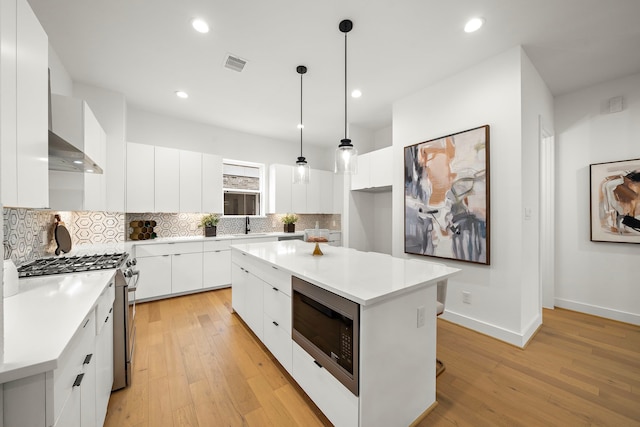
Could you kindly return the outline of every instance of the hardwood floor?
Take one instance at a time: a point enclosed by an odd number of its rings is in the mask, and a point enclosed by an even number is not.
[[[438,357],[446,363],[446,371],[437,378],[437,406],[418,426],[640,426],[640,327],[558,309],[544,312],[544,325],[526,349],[522,350],[442,320],[438,319]],[[230,288],[138,305],[136,351],[132,387],[112,393],[105,427],[135,426],[321,426],[330,424],[231,310]]]

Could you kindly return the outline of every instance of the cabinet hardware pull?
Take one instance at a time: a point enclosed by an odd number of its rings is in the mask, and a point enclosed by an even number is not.
[[[92,358],[92,355],[94,354],[87,354],[83,362],[83,365],[88,364],[89,364]]]
[[[80,386],[81,383],[85,374],[84,373],[80,373],[82,374],[77,375],[73,384],[72,387],[75,387]]]
[[[89,322],[90,320],[90,318],[87,318],[86,322],[84,323],[83,328],[85,328]]]
[[[107,316],[105,320],[105,323],[107,323],[109,319],[109,316]]]
[[[182,254],[174,254],[174,256],[179,256]]]
[[[278,270],[278,268],[276,266],[272,266],[273,269]]]
[[[322,368],[322,366],[318,361],[314,360],[314,362],[318,367]]]
[[[279,324],[275,321],[271,322],[276,326],[279,326]]]
[[[279,289],[275,287],[272,287],[273,290],[277,292]]]
[[[110,311],[109,309],[109,314],[113,312],[113,307],[111,307]]]
[[[163,257],[167,257],[171,255],[166,254],[168,255],[162,255]]]

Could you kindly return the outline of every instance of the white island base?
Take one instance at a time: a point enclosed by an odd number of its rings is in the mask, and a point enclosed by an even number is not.
[[[232,246],[232,303],[235,310],[327,417],[337,427],[407,426],[422,418],[435,404],[436,336],[436,285],[460,270],[442,264],[397,258],[323,245],[324,256],[312,257],[313,244],[292,241],[272,243],[237,245]],[[292,275],[360,304],[359,375],[359,397],[355,395],[324,368],[318,366],[307,352],[291,339],[291,279]]]

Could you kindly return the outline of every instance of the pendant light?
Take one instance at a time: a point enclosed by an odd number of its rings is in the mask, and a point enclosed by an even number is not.
[[[351,31],[353,27],[353,22],[350,20],[342,20],[339,25],[339,29],[345,36],[345,80],[344,103],[345,107],[344,124],[344,137],[335,152],[335,173],[342,174],[357,174],[357,151],[353,146],[350,139],[347,136],[347,53],[347,33]]]
[[[300,129],[300,155],[297,159],[293,174],[293,184],[308,184],[310,176],[310,168],[302,152],[303,132],[303,107],[302,103],[303,97],[303,76],[307,71],[307,66],[300,65],[295,69],[300,75],[300,123],[298,126]]]

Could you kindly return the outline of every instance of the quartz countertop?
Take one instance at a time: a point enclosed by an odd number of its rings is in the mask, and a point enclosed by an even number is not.
[[[4,358],[0,366],[0,384],[56,369],[72,338],[98,300],[103,291],[115,273],[115,270],[102,270],[97,272],[66,274],[19,279],[19,294],[4,299]]]
[[[237,240],[251,238],[286,237],[293,236],[304,236],[304,231],[300,231],[292,233],[278,232],[258,233],[240,234],[219,234],[213,237],[197,236],[162,237],[153,239],[128,241],[126,242],[135,245],[161,243],[184,242],[196,242],[203,241],[201,242],[221,240]]]
[[[313,256],[314,243],[293,240],[267,243],[232,244],[232,249],[248,254],[283,269],[300,278],[362,305],[371,305],[407,292],[416,287],[434,284],[455,274],[461,270],[436,262],[394,257],[389,255],[371,252],[363,252],[352,249],[320,244],[323,256]]]

